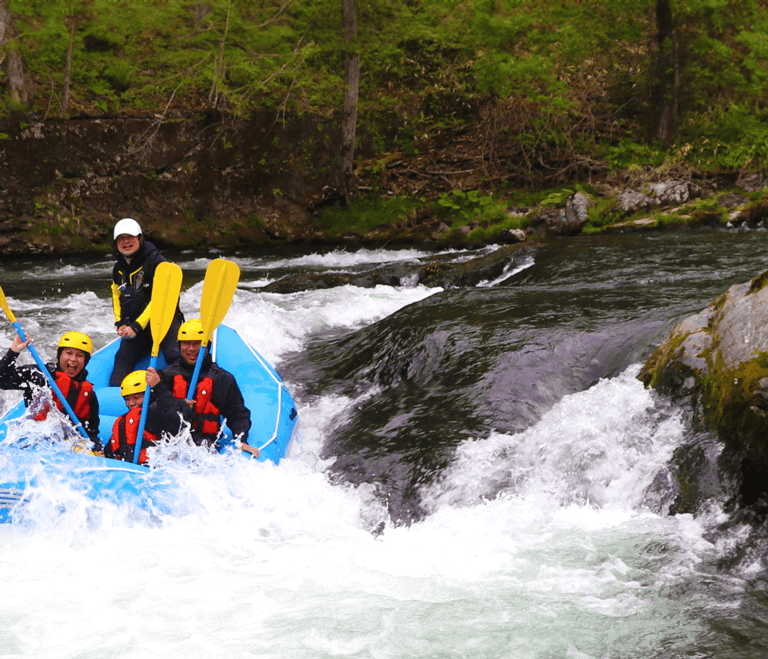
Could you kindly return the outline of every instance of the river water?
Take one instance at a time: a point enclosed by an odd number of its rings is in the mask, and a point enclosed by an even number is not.
[[[412,249],[270,255],[231,253],[242,269],[241,282],[225,322],[237,328],[281,372],[299,407],[302,433],[290,457],[277,466],[240,460],[179,466],[180,496],[188,500],[185,514],[163,517],[107,503],[98,504],[50,483],[20,524],[0,526],[0,657],[183,657],[451,657],[535,659],[757,658],[768,656],[768,589],[764,542],[729,516],[724,496],[705,503],[696,514],[670,515],[670,456],[692,436],[686,411],[643,387],[636,377],[642,363],[678,320],[705,307],[730,286],[768,270],[766,233],[689,232],[568,239],[537,254],[506,279],[467,289],[444,290],[419,286],[360,288],[350,286],[285,295],[265,293],[261,288],[285,273],[358,270],[398,260],[428,260],[432,255]],[[0,266],[0,282],[12,308],[44,357],[53,358],[59,334],[73,328],[89,333],[99,348],[114,337],[107,292],[112,262],[107,258],[14,261]],[[171,254],[184,270],[183,312],[194,317],[208,256]],[[9,347],[13,332],[6,322],[0,329],[0,351]],[[0,413],[19,399],[15,392],[0,392]],[[457,251],[447,258],[467,259],[474,253]]]

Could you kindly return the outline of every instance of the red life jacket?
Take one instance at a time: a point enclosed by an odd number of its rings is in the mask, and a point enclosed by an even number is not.
[[[109,446],[115,459],[133,461],[133,455],[135,448],[142,409],[141,407],[136,407],[120,417],[114,422]],[[139,456],[139,464],[147,463],[146,449],[157,442],[158,436],[145,429],[142,445]]]
[[[213,381],[211,377],[205,377],[198,382],[194,408],[195,418],[192,423],[192,429],[197,431],[204,435],[210,435],[217,436],[220,428],[220,410],[211,401],[213,390]],[[177,398],[187,400],[187,392],[189,384],[181,374],[174,375],[172,393]]]
[[[86,380],[80,381],[74,380],[69,376],[60,370],[56,370],[53,375],[56,384],[65,398],[70,404],[76,416],[81,421],[89,420],[91,413],[91,401],[94,389],[93,384]],[[47,402],[43,408],[34,414],[33,418],[38,421],[45,420],[50,408]],[[64,408],[57,395],[53,394],[53,399],[58,409],[63,412]]]

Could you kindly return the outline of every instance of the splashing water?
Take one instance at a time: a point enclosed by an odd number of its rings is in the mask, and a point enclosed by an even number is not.
[[[516,433],[492,431],[459,443],[448,466],[419,490],[426,516],[408,525],[392,525],[379,483],[346,484],[328,475],[332,457],[321,458],[323,446],[365,400],[382,394],[374,385],[356,397],[322,393],[299,401],[302,433],[293,455],[278,466],[200,451],[175,437],[153,455],[158,475],[174,480],[174,510],[145,509],[122,501],[97,501],[42,472],[22,524],[0,526],[0,645],[3,657],[318,657],[509,657],[515,659],[583,658],[762,657],[766,647],[754,621],[744,635],[743,620],[757,621],[764,612],[750,595],[745,575],[718,571],[716,562],[736,536],[718,538],[711,532],[724,515],[715,503],[708,514],[667,516],[648,490],[666,478],[668,458],[687,432],[682,414],[639,384],[635,365],[582,391],[567,394],[526,429]],[[438,291],[420,288],[344,288],[280,296],[241,286],[225,322],[237,327],[274,365],[316,341],[374,323]],[[58,300],[14,300],[50,356],[63,325],[90,328],[99,346],[114,337],[106,296],[77,293]],[[182,309],[192,318],[202,289],[197,283],[182,294]],[[17,394],[0,391],[0,410],[7,410]],[[0,349],[10,345],[10,332],[0,332]],[[8,454],[1,454],[0,469],[10,469]]]

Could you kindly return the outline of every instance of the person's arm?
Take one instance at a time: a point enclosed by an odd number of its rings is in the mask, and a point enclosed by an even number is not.
[[[111,286],[113,312],[115,319],[115,325],[117,329],[117,333],[121,338],[130,339],[134,338],[140,329],[133,327],[129,319],[123,319],[123,313],[122,296],[126,285],[123,274],[118,263],[113,268],[113,282]]]
[[[154,406],[158,416],[158,425],[164,431],[172,435],[177,435],[181,428],[182,420],[190,424],[193,419],[193,413],[186,401],[173,396],[161,374],[163,374],[150,367],[147,371],[147,382],[152,389],[156,400],[150,407],[150,412]]]
[[[94,443],[94,450],[99,452],[103,449],[99,435],[100,417],[98,399],[94,391],[91,398],[89,418],[82,421],[83,426],[92,442]]]
[[[246,444],[248,443],[248,435],[251,425],[251,417],[250,412],[245,405],[243,396],[237,382],[231,374],[221,371],[229,377],[222,378],[224,387],[223,396],[223,403],[220,410],[235,438]]]
[[[121,304],[120,299],[121,289],[119,285],[113,282],[111,286],[111,291],[113,312],[115,319],[116,324],[120,323],[121,319]]]
[[[145,285],[149,287],[150,293],[153,283],[155,274],[158,264],[167,260],[158,252],[155,252],[154,258],[149,262],[145,263],[142,267],[144,274],[144,279]],[[135,332],[137,333],[144,329],[148,326],[150,319],[151,305],[151,301],[147,303],[144,310],[139,316],[131,325]]]
[[[115,459],[122,459],[114,449],[112,439],[116,447],[118,444],[118,434],[119,422],[122,417],[118,417],[113,423],[112,432],[110,437],[103,449],[104,457]]]
[[[0,388],[5,389],[17,389],[21,387],[24,382],[16,366],[16,360],[19,353],[10,348],[0,362]]]
[[[37,367],[29,366],[17,366],[16,361],[21,351],[28,346],[30,339],[23,341],[17,335],[14,339],[10,348],[0,362],[0,389],[8,390],[17,389],[29,389],[33,385],[41,386],[45,383],[45,379],[43,375]]]
[[[124,283],[122,274],[119,263],[116,263],[113,268],[113,281],[111,285],[111,292],[113,312],[116,326],[119,326],[122,319],[121,292],[122,292]]]
[[[131,325],[136,333],[146,328],[149,323],[150,319],[151,309],[151,300],[147,305],[144,310],[140,315]]]

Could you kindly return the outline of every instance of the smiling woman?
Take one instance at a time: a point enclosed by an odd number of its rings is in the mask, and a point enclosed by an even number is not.
[[[30,338],[14,337],[10,348],[0,363],[0,389],[11,390],[17,389],[23,392],[26,407],[30,408],[34,420],[45,420],[51,408],[51,400],[58,409],[74,415],[80,423],[98,451],[101,447],[99,436],[99,405],[92,383],[88,381],[86,367],[93,351],[93,343],[89,336],[73,330],[62,336],[57,347],[57,364],[34,366],[18,366],[16,362],[18,355],[30,345]],[[51,399],[50,392],[44,387],[48,379],[52,388],[58,389]],[[48,370],[47,374],[40,370],[44,367]],[[58,395],[64,398],[66,406]]]

